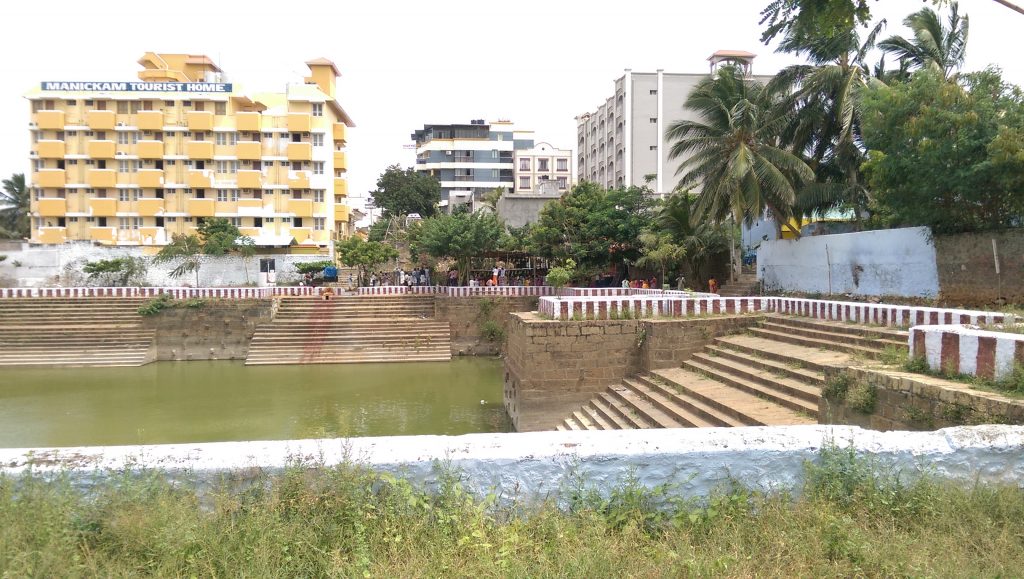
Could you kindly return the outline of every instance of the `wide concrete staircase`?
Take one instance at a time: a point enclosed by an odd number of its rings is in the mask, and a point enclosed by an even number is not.
[[[0,366],[138,366],[154,360],[154,330],[144,328],[137,310],[146,298],[16,298],[12,299],[0,299]]]
[[[252,340],[246,360],[246,365],[427,361],[446,361],[451,359],[451,336],[449,323],[435,320],[433,296],[337,296],[328,301],[313,297],[283,297],[272,322],[258,327]]]
[[[818,404],[826,366],[856,365],[880,357],[888,349],[906,352],[908,332],[795,317],[768,316],[746,333],[717,338],[678,368],[663,369],[625,379],[595,397],[556,426],[557,430],[580,430],[817,424]]]
[[[752,272],[743,272],[737,278],[735,282],[726,280],[718,292],[721,297],[745,297],[759,295],[756,273]]]

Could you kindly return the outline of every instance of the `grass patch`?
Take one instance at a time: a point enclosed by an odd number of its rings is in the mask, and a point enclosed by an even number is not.
[[[891,366],[898,366],[907,362],[908,358],[907,350],[894,345],[887,345],[879,355],[878,360],[883,364]]]
[[[183,307],[191,309],[197,309],[205,307],[207,299],[195,298],[176,300],[170,293],[161,293],[156,297],[145,302],[136,311],[143,316],[152,316],[158,314],[166,309],[172,308]]]
[[[50,482],[36,475],[0,478],[0,572],[7,576],[350,576],[670,577],[693,576],[1014,576],[1024,567],[1024,540],[1018,530],[1024,514],[1024,490],[975,484],[966,488],[932,478],[905,483],[849,450],[827,447],[807,470],[803,486],[795,493],[764,494],[730,483],[701,503],[680,499],[673,484],[647,489],[629,475],[609,489],[588,485],[586,479],[570,482],[562,493],[563,501],[532,504],[499,501],[495,495],[473,496],[460,484],[458,472],[438,470],[436,490],[428,493],[400,478],[351,465],[313,471],[297,466],[278,476],[261,475],[254,484],[227,480],[199,494],[188,484],[170,484],[159,475],[112,475],[86,497],[64,476]]]
[[[903,371],[937,377],[970,385],[974,389],[992,392],[1016,398],[1024,398],[1024,365],[1015,364],[1010,374],[1002,379],[998,380],[946,371],[933,371],[924,357],[917,356],[909,358],[903,365]]]

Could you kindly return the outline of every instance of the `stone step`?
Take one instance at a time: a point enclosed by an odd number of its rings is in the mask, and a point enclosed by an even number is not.
[[[623,430],[636,428],[633,424],[624,418],[608,404],[608,402],[600,395],[588,401],[587,405],[594,413],[598,414],[605,423],[611,426],[611,429]]]
[[[794,316],[788,316],[771,314],[766,316],[766,320],[776,324],[814,329],[830,332],[856,335],[862,337],[888,339],[903,343],[907,343],[909,332],[888,327],[849,323]]]
[[[633,429],[651,428],[653,426],[636,411],[629,402],[620,397],[616,389],[621,387],[611,386],[604,392],[600,394],[598,398],[606,407],[610,411],[616,414],[624,423],[629,425]]]
[[[693,405],[688,405],[681,400],[663,390],[650,377],[638,376],[633,379],[624,381],[624,385],[629,387],[646,400],[668,415],[677,423],[677,427],[692,427],[725,426],[729,424],[720,424],[695,411]]]
[[[705,346],[705,351],[708,357],[722,358],[755,367],[775,375],[783,375],[810,385],[821,387],[824,383],[824,376],[822,372],[789,366],[784,363],[765,358],[758,355],[748,354],[741,351],[713,343]]]
[[[697,353],[687,362],[694,362],[745,381],[757,383],[765,387],[793,397],[800,398],[817,406],[820,396],[820,386],[813,386],[799,380],[784,376],[777,376],[765,371],[757,366],[741,361],[711,356],[706,353]],[[824,374],[820,380],[824,383]]]
[[[668,386],[696,399],[744,425],[770,425],[815,424],[817,411],[807,414],[802,411],[796,411],[719,381],[688,370],[684,368],[670,368],[652,371],[652,376],[664,381]]]
[[[826,366],[845,365],[853,359],[850,354],[795,344],[783,343],[774,340],[752,335],[739,334],[716,338],[713,343],[718,346],[759,358],[776,362],[817,373],[823,373]]]
[[[590,423],[598,430],[615,430],[616,426],[611,422],[608,421],[589,403],[581,408],[580,412],[584,414]]]
[[[907,347],[906,342],[883,338],[872,338],[850,333],[843,333],[810,327],[785,324],[781,324],[766,320],[761,322],[761,327],[772,331],[810,338],[840,345],[854,345],[872,349],[881,350],[887,347]]]
[[[827,340],[795,335],[786,331],[778,331],[762,327],[751,327],[747,329],[752,335],[780,342],[825,350],[840,352],[872,358],[878,357],[882,353],[882,348],[871,348],[852,344],[838,343]]]
[[[713,366],[706,365],[695,359],[691,359],[683,362],[683,369],[706,376],[715,381],[791,410],[806,413],[813,416],[817,414],[817,402],[813,403],[803,398],[791,395],[779,390],[772,386],[768,386],[719,369]]]
[[[699,427],[722,427],[752,425],[759,424],[727,407],[709,403],[686,390],[666,382],[659,376],[652,374],[648,374],[637,378],[669,400],[686,414],[686,421],[692,426]]]
[[[590,420],[588,416],[584,414],[581,410],[573,411],[572,417],[576,423],[580,425],[586,430],[598,430],[600,429],[595,423]]]
[[[677,427],[681,425],[669,415],[647,400],[637,392],[635,383],[631,383],[628,379],[623,379],[623,385],[610,387],[610,390],[621,400],[626,403],[652,427],[657,428],[671,428]]]
[[[451,360],[450,353],[447,357],[439,355],[409,355],[397,356],[393,354],[389,355],[380,355],[344,356],[317,356],[278,357],[267,359],[246,359],[245,365],[271,365],[294,364],[332,364],[355,363],[380,363],[403,362],[447,362]]]

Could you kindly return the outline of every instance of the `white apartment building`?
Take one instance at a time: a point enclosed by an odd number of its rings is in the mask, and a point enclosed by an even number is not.
[[[515,168],[514,173],[515,181],[514,192],[518,194],[525,194],[539,192],[543,181],[551,181],[559,193],[566,193],[573,184],[572,160],[573,156],[572,151],[568,149],[558,149],[543,141],[530,149],[518,150],[514,152]]]

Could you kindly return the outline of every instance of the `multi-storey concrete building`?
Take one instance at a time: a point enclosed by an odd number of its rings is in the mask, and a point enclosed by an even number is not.
[[[538,143],[534,148],[516,150],[514,154],[515,167],[514,176],[514,192],[526,194],[539,191],[543,181],[552,181],[559,192],[564,193],[572,186],[573,179],[572,166],[573,151],[566,149],[557,149],[547,143]]]
[[[577,116],[578,140],[577,177],[606,187],[631,186],[647,186],[657,193],[671,193],[678,181],[677,170],[685,159],[669,159],[670,144],[665,139],[665,133],[670,124],[679,120],[699,120],[696,114],[683,108],[686,98],[698,83],[708,77],[708,73],[665,73],[661,68],[652,73],[638,73],[626,68],[624,75],[616,80],[614,91],[596,111]],[[738,66],[749,76],[755,54],[739,51],[718,51],[708,58],[712,71],[723,63]]]
[[[483,120],[474,120],[467,124],[427,125],[410,135],[416,146],[416,170],[430,174],[437,178],[441,185],[441,206],[450,206],[465,204],[474,205],[479,202],[483,194],[497,188],[514,189],[515,152],[532,148],[534,144],[532,131],[516,130],[511,122],[503,120],[487,123]]]
[[[218,66],[204,55],[146,53],[140,60],[139,82],[45,82],[25,96],[30,100],[32,242],[48,244],[87,239],[101,244],[161,246],[175,235],[193,232],[203,217],[227,217],[262,248],[286,248],[295,252],[330,252],[332,240],[349,235],[345,149],[347,128],[355,125],[336,99],[337,66],[324,58],[307,61],[311,76],[279,93],[248,94],[227,82]]]

